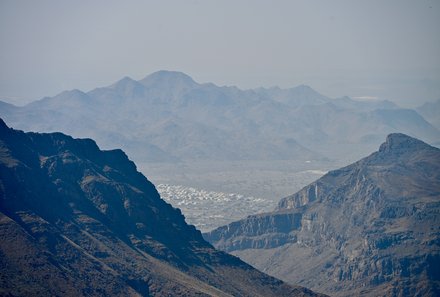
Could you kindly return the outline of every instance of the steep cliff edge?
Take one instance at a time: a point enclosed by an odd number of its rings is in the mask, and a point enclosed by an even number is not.
[[[217,229],[203,236],[219,248],[233,253],[261,270],[287,281],[301,284],[328,294],[340,296],[360,295],[371,296],[435,296],[439,294],[440,268],[440,150],[418,140],[402,134],[390,134],[377,152],[349,166],[330,172],[297,193],[281,200],[277,209],[273,212],[248,218]],[[280,228],[273,222],[292,222]],[[289,217],[297,218],[294,222]]]
[[[288,285],[253,268],[235,257],[216,250],[202,238],[201,233],[192,226],[186,224],[182,214],[161,199],[154,186],[141,174],[137,172],[136,167],[121,150],[101,151],[91,139],[75,139],[60,133],[43,134],[25,133],[8,128],[0,119],[0,295],[11,296],[229,296],[319,296],[307,289]]]

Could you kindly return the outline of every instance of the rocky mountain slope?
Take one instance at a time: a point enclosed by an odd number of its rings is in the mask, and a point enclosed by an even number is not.
[[[235,257],[216,250],[202,238],[201,233],[192,226],[186,224],[180,210],[174,208],[161,199],[154,186],[139,172],[122,150],[101,151],[93,140],[87,139],[75,139],[60,133],[44,134],[26,133],[8,128],[0,119],[0,295],[5,296],[319,296],[306,289],[289,285],[258,271]]]
[[[401,109],[388,101],[356,101],[349,98],[331,99],[320,94],[306,85],[289,89],[271,88],[267,89],[241,90],[235,87],[220,87],[211,83],[199,84],[184,73],[168,71],[158,71],[138,81],[126,77],[109,86],[95,89],[86,93],[78,90],[66,91],[53,97],[44,98],[22,107],[0,104],[0,115],[12,126],[26,131],[53,132],[60,131],[78,137],[89,137],[96,140],[100,146],[108,148],[121,147],[137,162],[146,161],[241,160],[318,160],[324,158],[347,158],[355,160],[376,148],[387,134],[399,131],[432,142],[440,140],[440,131],[429,124],[416,111]]]
[[[281,200],[277,209],[269,213],[252,216],[217,229],[203,236],[220,249],[233,253],[261,270],[289,282],[297,283],[334,296],[439,296],[440,289],[440,150],[403,134],[390,134],[377,152],[349,166],[330,172],[293,195]]]

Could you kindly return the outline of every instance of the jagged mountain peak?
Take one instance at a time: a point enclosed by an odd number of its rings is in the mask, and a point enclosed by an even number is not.
[[[379,147],[379,152],[384,153],[392,153],[407,152],[416,151],[425,148],[432,148],[432,147],[420,140],[414,138],[402,133],[390,133],[387,137],[385,142]]]
[[[182,72],[176,71],[161,70],[151,74],[147,76],[143,79],[138,82],[142,83],[145,86],[150,86],[155,84],[162,85],[166,84],[169,85],[174,85],[178,84],[193,87],[197,85],[197,84],[191,77],[186,74]]]
[[[120,95],[124,98],[139,97],[143,97],[145,89],[143,85],[139,82],[127,76],[126,76],[115,83],[110,86],[109,88],[115,90]]]
[[[304,94],[309,94],[319,96],[325,97],[324,96],[314,89],[308,85],[302,84],[299,85],[288,89],[291,92],[295,92],[299,94],[301,93]]]
[[[303,84],[292,88],[287,89],[273,88],[267,89],[266,92],[277,100],[293,107],[297,107],[307,105],[317,105],[325,103],[329,101],[329,98],[321,94],[309,86]]]
[[[45,97],[39,100],[30,103],[25,106],[30,108],[34,107],[46,109],[49,108],[61,107],[74,108],[78,108],[79,106],[86,105],[92,100],[88,94],[78,89],[74,89],[70,90],[66,90],[58,94],[53,97]]]
[[[65,100],[84,100],[89,97],[88,96],[86,93],[78,89],[73,89],[69,90],[65,90],[58,94],[53,97],[48,97],[44,98],[41,100],[39,101],[48,100],[60,99]]]
[[[109,87],[115,87],[123,85],[128,85],[132,84],[133,85],[140,84],[137,81],[128,76],[126,76],[124,77],[113,84]]]
[[[318,92],[308,85],[302,84],[299,85],[295,87],[291,88],[291,90],[303,91],[312,92]]]
[[[62,95],[77,96],[81,96],[88,95],[82,91],[78,89],[71,89],[73,90],[68,90],[64,91],[59,94],[60,96]]]
[[[206,234],[205,238],[219,248],[231,252],[255,266],[285,280],[306,285],[334,296],[403,296],[408,295],[439,296],[438,284],[440,275],[433,267],[439,267],[440,257],[438,248],[440,219],[438,215],[440,207],[440,150],[402,133],[394,133],[389,135],[378,151],[359,161],[340,169],[332,171],[294,194],[281,200],[278,209],[272,212],[254,216],[218,228]]]
[[[183,72],[161,70],[151,74],[139,81],[126,77],[110,86],[101,87],[84,94],[80,91],[72,91],[32,103],[24,108],[0,104],[0,116],[18,128],[29,131],[61,131],[80,137],[93,137],[102,145],[108,147],[122,147],[137,160],[151,160],[153,155],[145,151],[145,142],[169,155],[183,160],[187,158],[197,159],[223,155],[218,151],[231,151],[227,158],[277,159],[297,159],[309,158],[299,153],[293,153],[282,139],[296,139],[301,145],[330,159],[339,160],[354,160],[378,147],[386,134],[397,131],[416,136],[431,143],[437,142],[440,138],[440,133],[415,112],[400,110],[372,111],[382,106],[344,100],[339,104],[334,100],[319,94],[305,84],[291,89],[271,88],[267,89],[243,90],[233,87],[222,87],[211,84],[199,84]],[[183,128],[179,134],[166,134],[153,128],[164,118],[180,118],[179,125]],[[193,128],[195,124],[202,129],[222,130],[226,133],[222,140],[226,149],[211,144],[217,141],[217,134],[205,133],[194,138]],[[188,143],[195,143],[204,154],[196,154],[192,146],[175,146],[175,139],[182,139]],[[268,148],[275,144],[277,153]],[[255,141],[269,145],[255,145]]]
[[[374,183],[376,187],[380,187],[383,192],[392,193],[404,193],[409,186],[407,185],[396,187],[402,175],[406,178],[411,178],[415,180],[424,175],[426,180],[436,177],[431,173],[437,171],[440,167],[440,150],[425,143],[425,142],[401,133],[392,133],[387,136],[385,142],[381,144],[379,150],[360,160],[342,168],[330,171],[322,177],[313,183],[305,187],[299,192],[293,195],[281,199],[278,205],[278,209],[298,208],[315,201],[321,202],[324,196],[317,194],[325,187],[328,192],[337,187],[347,186],[349,188],[354,185],[361,185],[365,186],[368,183]],[[336,200],[343,201],[346,197],[342,195]],[[387,183],[381,183],[385,177]],[[418,169],[423,167],[423,172]]]

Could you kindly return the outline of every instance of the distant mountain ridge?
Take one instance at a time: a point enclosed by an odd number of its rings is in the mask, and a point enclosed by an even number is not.
[[[202,238],[201,233],[192,226],[186,224],[180,210],[173,208],[161,199],[155,188],[141,173],[137,172],[135,165],[122,150],[101,151],[92,139],[76,139],[60,133],[41,134],[24,132],[10,129],[0,118],[0,295],[5,296],[237,296],[321,296],[301,287],[291,286],[258,271],[237,258],[216,250]]]
[[[28,131],[50,132],[61,131],[77,137],[90,137],[106,148],[122,147],[137,161],[161,162],[165,161],[226,160],[313,160],[351,158],[358,158],[375,148],[388,133],[401,132],[432,142],[440,141],[440,131],[427,122],[414,111],[404,110],[387,101],[356,101],[349,98],[331,99],[304,85],[289,89],[272,88],[266,89],[241,90],[235,87],[220,87],[210,83],[200,84],[184,73],[169,71],[158,71],[138,81],[126,77],[107,87],[97,88],[87,93],[77,90],[63,92],[53,97],[44,98],[22,107],[0,104],[0,115],[13,126]]]
[[[419,113],[437,128],[440,129],[440,99],[434,102],[429,102],[422,105],[416,108],[417,112]]]
[[[294,194],[281,200],[277,209],[269,213],[252,216],[219,228],[204,235],[206,239],[222,250],[231,252],[254,266],[283,280],[301,284],[334,296],[437,296],[440,292],[440,194],[440,149],[432,147],[421,141],[399,133],[389,135],[378,151],[348,166],[329,172],[321,178]]]

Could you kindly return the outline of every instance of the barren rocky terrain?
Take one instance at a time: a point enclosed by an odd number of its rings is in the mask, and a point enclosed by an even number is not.
[[[318,291],[337,296],[439,296],[440,287],[440,150],[403,134],[391,134],[375,153],[348,166],[330,172],[296,193],[281,200],[276,211],[252,216],[232,223],[205,234],[205,238],[220,249],[231,252],[261,270],[292,283],[298,283]]]
[[[101,151],[93,140],[87,139],[75,139],[60,133],[43,134],[22,132],[8,128],[0,119],[0,295],[5,296],[319,296],[304,287],[292,286],[259,271],[235,257],[215,249],[203,239],[201,233],[195,227],[186,224],[182,212],[162,200],[154,186],[137,170],[135,165],[122,150]]]

